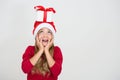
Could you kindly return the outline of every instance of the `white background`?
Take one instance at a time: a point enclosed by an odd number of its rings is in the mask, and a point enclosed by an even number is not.
[[[56,45],[60,46],[63,53],[63,55],[64,59],[62,72],[59,77],[59,80],[120,80],[120,0],[0,0],[0,80],[26,80],[26,74],[23,73],[21,69],[22,54],[28,45],[34,45],[34,38],[32,34],[33,24],[35,20],[35,12],[33,7],[37,5],[51,6],[55,8],[57,12],[54,17],[55,24],[57,28],[57,31],[55,41],[55,45]]]

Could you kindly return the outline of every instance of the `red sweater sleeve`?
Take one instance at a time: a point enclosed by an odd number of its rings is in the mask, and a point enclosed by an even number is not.
[[[54,49],[54,57],[55,63],[50,69],[50,70],[54,77],[57,77],[60,73],[62,69],[62,65],[63,59],[62,53],[59,47],[56,46]]]
[[[29,73],[33,67],[33,66],[30,61],[30,58],[34,55],[34,51],[33,48],[34,50],[33,46],[28,46],[25,51],[22,57],[23,61],[22,62],[22,66],[21,66],[24,73]]]

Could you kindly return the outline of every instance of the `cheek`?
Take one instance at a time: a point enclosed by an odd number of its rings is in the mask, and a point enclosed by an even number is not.
[[[52,38],[53,40],[53,36],[49,36],[50,41]]]
[[[42,35],[38,34],[38,38],[41,39],[42,37]]]

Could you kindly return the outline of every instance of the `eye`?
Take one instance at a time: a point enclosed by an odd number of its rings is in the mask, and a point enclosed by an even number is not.
[[[39,33],[42,33],[44,31],[40,30]]]
[[[53,33],[49,30],[48,33],[51,34]]]

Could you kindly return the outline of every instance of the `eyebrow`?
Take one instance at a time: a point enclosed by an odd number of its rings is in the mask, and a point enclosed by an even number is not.
[[[43,31],[45,29],[42,28],[38,31]],[[48,28],[48,32],[52,32],[51,33],[53,32],[49,29]]]

